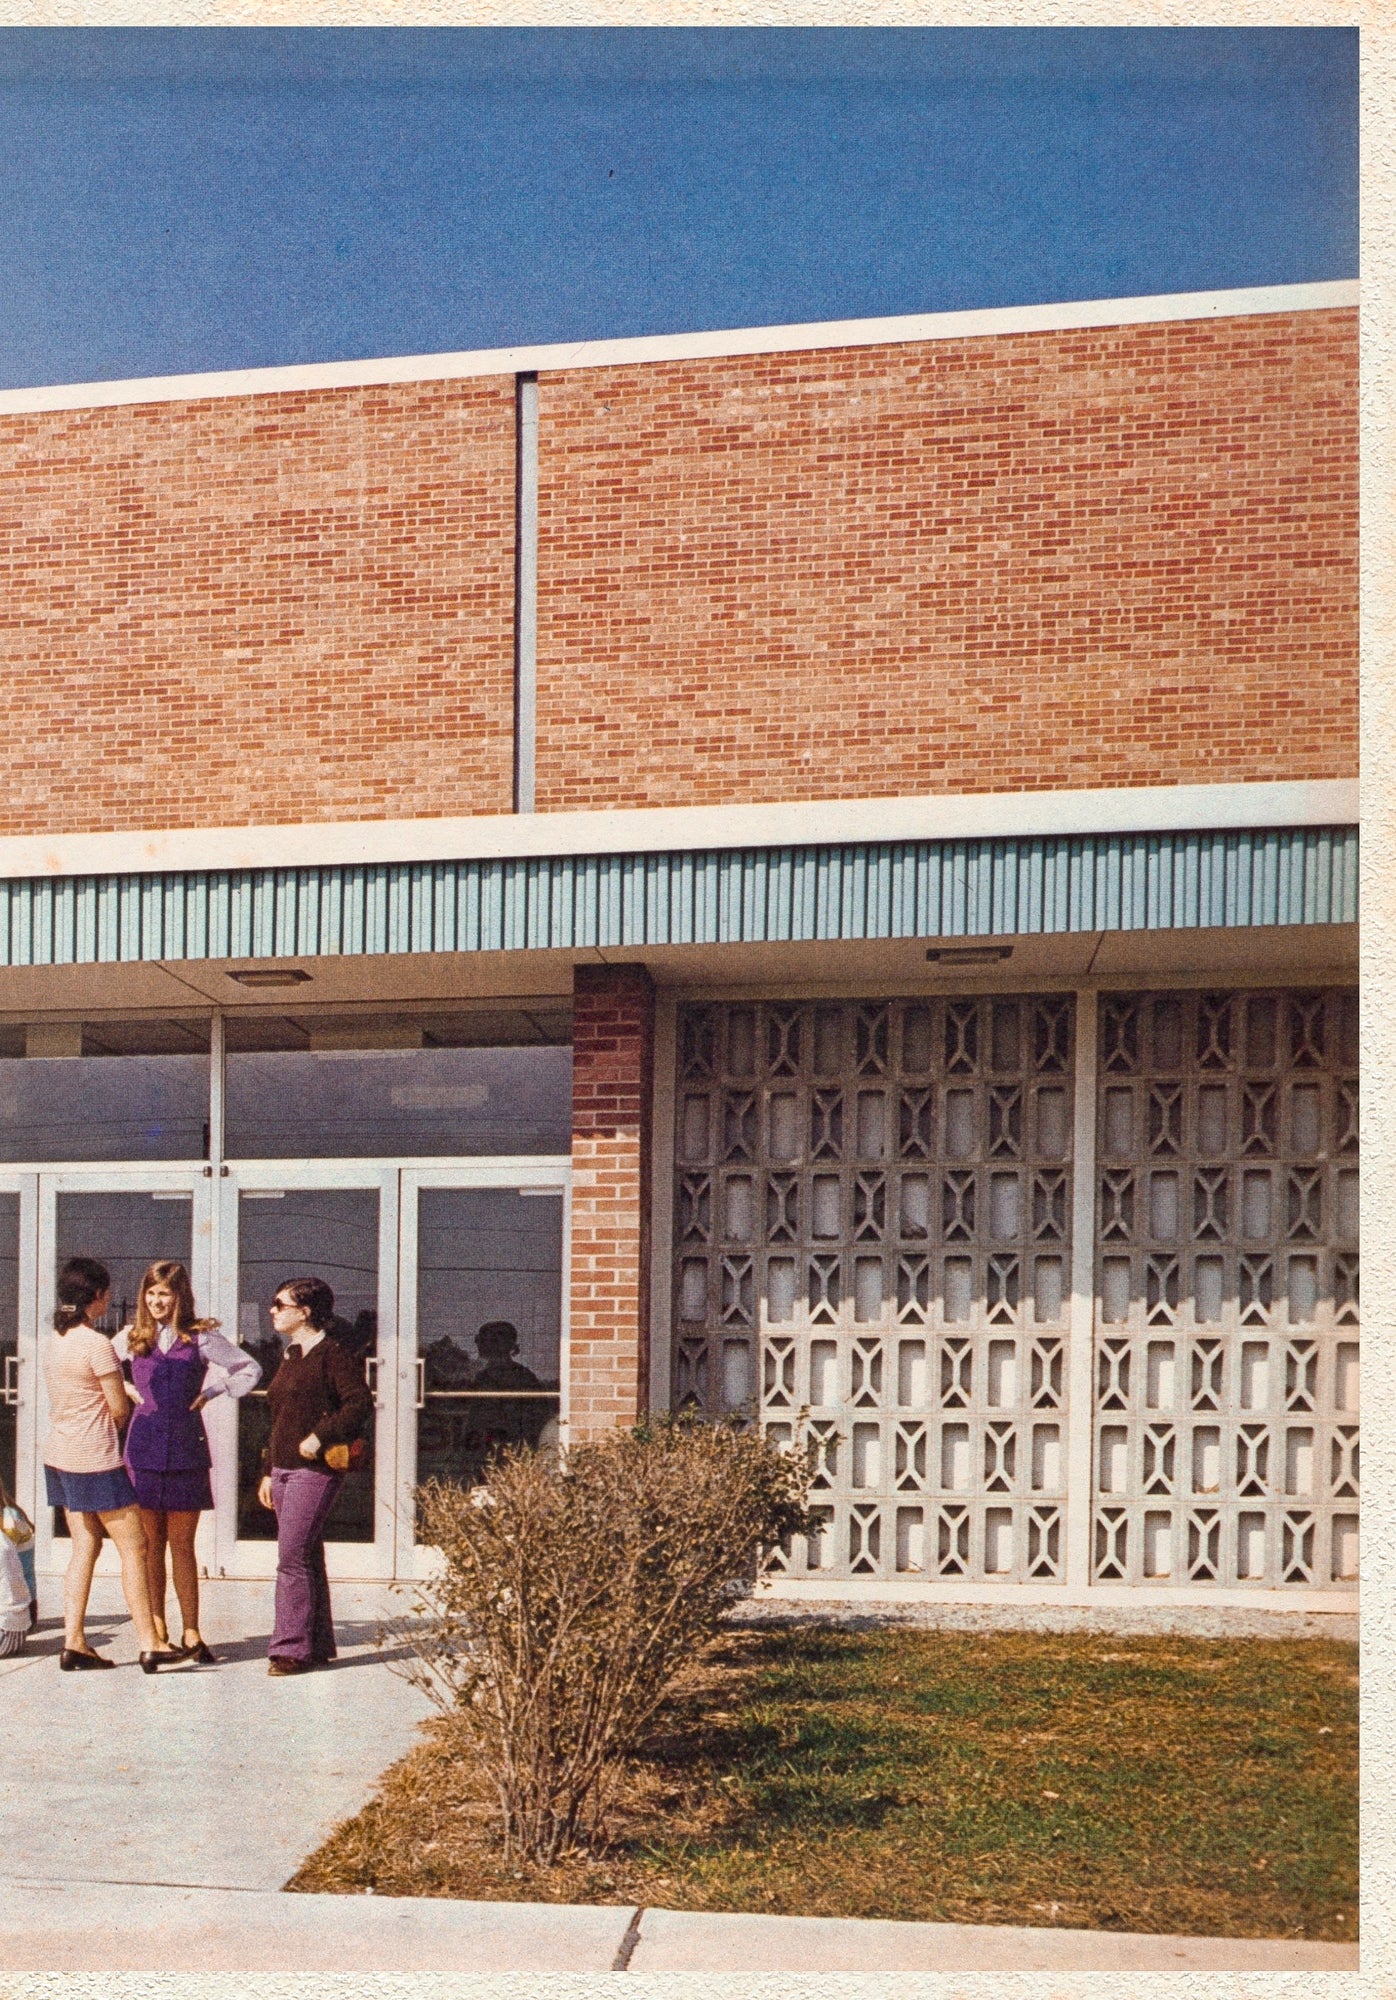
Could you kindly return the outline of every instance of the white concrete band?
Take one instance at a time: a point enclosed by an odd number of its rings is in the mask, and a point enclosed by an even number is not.
[[[1319,780],[762,804],[496,815],[412,820],[0,837],[0,879],[376,864],[961,839],[1220,830],[1358,823],[1358,781]]]
[[[1356,280],[1046,304],[728,330],[211,372],[105,382],[27,387],[0,391],[0,416],[123,405],[173,402],[632,365],[644,363],[883,345],[1357,307],[1360,289]]]

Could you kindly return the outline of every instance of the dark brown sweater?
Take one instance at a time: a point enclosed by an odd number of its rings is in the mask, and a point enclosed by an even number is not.
[[[322,1447],[351,1441],[364,1431],[373,1403],[360,1365],[330,1336],[324,1337],[305,1355],[294,1342],[288,1347],[268,1388],[267,1397],[272,1416],[271,1434],[263,1468],[311,1469],[326,1470]],[[313,1433],[319,1438],[323,1453],[313,1461],[300,1455],[300,1440]]]

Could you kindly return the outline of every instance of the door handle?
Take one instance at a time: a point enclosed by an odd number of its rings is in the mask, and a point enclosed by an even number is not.
[[[0,1404],[9,1407],[18,1407],[20,1400],[18,1377],[20,1358],[16,1353],[4,1357],[3,1388],[0,1388]]]
[[[381,1401],[378,1391],[378,1371],[380,1364],[380,1357],[375,1354],[369,1354],[364,1357],[364,1369],[366,1385],[370,1390],[375,1407],[381,1407]]]
[[[415,1362],[417,1382],[415,1408],[419,1410],[425,1408],[426,1398],[426,1375],[424,1358],[418,1357]]]

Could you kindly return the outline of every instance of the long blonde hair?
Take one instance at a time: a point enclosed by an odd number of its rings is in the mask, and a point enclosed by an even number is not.
[[[200,1333],[214,1329],[219,1322],[197,1316],[190,1277],[185,1265],[173,1260],[157,1260],[145,1272],[138,1291],[135,1317],[127,1336],[128,1351],[133,1357],[149,1354],[157,1343],[159,1330],[147,1304],[147,1291],[158,1284],[169,1290],[174,1300],[172,1323],[178,1339],[187,1344]]]

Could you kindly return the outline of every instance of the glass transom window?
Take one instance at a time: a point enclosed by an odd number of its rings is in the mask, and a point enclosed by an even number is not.
[[[517,1009],[497,1014],[359,1019],[260,1017],[229,1020],[227,1027],[225,1152],[232,1158],[308,1158],[557,1155],[568,1153],[571,1142],[571,1027],[565,1013]]]

